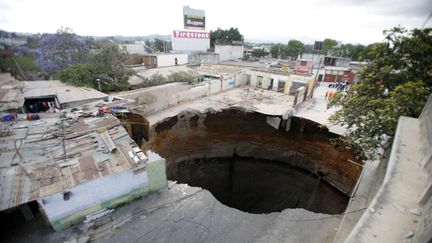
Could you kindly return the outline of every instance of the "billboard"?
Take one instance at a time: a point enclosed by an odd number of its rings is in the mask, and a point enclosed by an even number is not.
[[[313,50],[317,51],[321,51],[323,48],[323,41],[315,41]]]
[[[210,47],[210,33],[208,32],[189,31],[181,30],[175,30],[174,32],[173,30],[172,41],[172,47],[174,51],[188,52],[191,51],[199,51],[206,52]]]
[[[205,10],[193,9],[187,6],[184,6],[183,8],[184,24],[184,28],[187,29],[192,29],[205,30]]]
[[[209,32],[205,32],[187,31],[174,31],[173,34],[174,38],[191,38],[206,39],[210,39],[210,34]]]

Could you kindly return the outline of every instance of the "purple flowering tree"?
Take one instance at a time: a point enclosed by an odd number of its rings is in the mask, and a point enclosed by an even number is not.
[[[54,34],[43,34],[39,42],[39,46],[37,50],[37,65],[47,74],[52,74],[67,67],[69,64],[85,63],[88,61],[89,53],[89,49],[85,39],[75,34],[68,28],[62,29],[61,29]]]

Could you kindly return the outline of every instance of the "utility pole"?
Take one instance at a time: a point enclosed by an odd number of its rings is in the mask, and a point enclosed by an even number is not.
[[[280,50],[281,44],[279,44],[278,53],[278,59],[280,59]]]

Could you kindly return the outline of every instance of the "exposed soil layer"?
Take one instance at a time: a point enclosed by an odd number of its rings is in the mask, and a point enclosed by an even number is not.
[[[191,111],[187,111],[154,125],[150,129],[150,139],[143,146],[151,149],[167,159],[167,173],[169,179],[193,183],[201,181],[184,174],[200,176],[199,172],[195,173],[194,170],[202,171],[203,174],[219,166],[224,167],[226,159],[213,159],[217,158],[232,158],[234,154],[239,157],[254,158],[258,160],[245,159],[236,164],[235,168],[246,167],[243,173],[245,177],[250,177],[247,172],[256,164],[263,168],[267,164],[272,167],[273,160],[288,166],[290,170],[297,170],[306,171],[305,175],[299,177],[310,177],[314,174],[316,182],[318,177],[322,177],[321,181],[328,183],[346,195],[351,195],[362,169],[362,164],[353,153],[347,150],[341,145],[333,145],[329,139],[338,137],[311,121],[298,118],[291,118],[291,128],[286,132],[284,121],[278,130],[267,124],[268,115],[236,109],[229,109],[218,112],[196,113]],[[229,182],[225,180],[216,180],[217,177],[224,177],[225,170],[220,169],[219,174],[210,173],[205,177],[210,177],[202,186],[206,184],[211,192],[225,204],[223,193],[217,193],[211,188],[218,188],[220,192],[225,187],[216,185]],[[279,170],[274,170],[274,175],[266,172],[259,176],[264,180],[268,177],[279,177],[276,181],[269,184],[291,184],[296,185],[297,181],[305,181],[301,179],[282,179],[287,177],[283,175],[276,175]],[[321,209],[312,202],[309,208],[316,212],[340,212],[345,207],[345,203],[335,206],[321,206]],[[300,204],[307,206],[300,206],[308,209],[310,189],[305,189],[304,195],[298,198]],[[299,207],[295,201],[287,198],[287,207]],[[197,168],[192,167],[180,172],[183,166],[197,163]],[[317,194],[324,195],[324,191],[330,191],[319,185]],[[262,212],[279,211],[284,207],[279,207],[275,210],[262,210]],[[254,212],[253,206],[242,210]],[[275,191],[283,192],[286,188],[282,189]],[[288,197],[290,193],[282,193]],[[215,181],[214,187],[210,181]],[[209,165],[208,169],[202,168]]]

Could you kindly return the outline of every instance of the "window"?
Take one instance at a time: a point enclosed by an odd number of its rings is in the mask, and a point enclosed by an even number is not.
[[[307,65],[307,61],[300,61],[300,66],[306,66]]]

